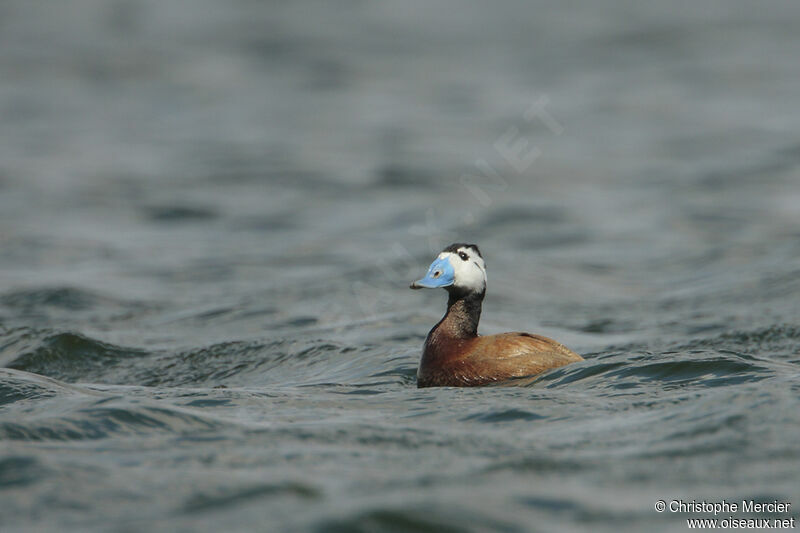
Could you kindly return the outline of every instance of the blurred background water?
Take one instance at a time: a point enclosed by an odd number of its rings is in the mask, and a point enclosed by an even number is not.
[[[800,74],[800,4],[794,1],[542,2],[379,2],[148,0],[5,1],[0,4],[0,525],[4,531],[684,531],[686,514],[654,512],[657,499],[779,499],[800,510]],[[439,249],[453,241],[478,242],[488,262],[489,286],[481,332],[525,330],[556,337],[587,359],[523,387],[417,390],[414,376],[424,337],[445,309],[445,294],[407,291]]]

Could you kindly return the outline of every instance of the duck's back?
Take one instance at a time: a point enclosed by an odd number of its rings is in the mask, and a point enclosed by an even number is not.
[[[476,386],[509,379],[536,375],[547,370],[560,367],[583,359],[560,343],[546,337],[520,332],[484,336],[478,336],[459,344],[457,352],[445,360],[440,359],[434,363],[421,366],[418,377],[418,387],[441,386]]]

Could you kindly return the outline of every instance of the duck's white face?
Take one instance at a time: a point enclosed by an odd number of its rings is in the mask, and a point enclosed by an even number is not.
[[[487,280],[485,262],[476,249],[468,246],[461,246],[454,252],[442,252],[438,258],[447,258],[452,266],[454,271],[454,282],[452,286],[476,292],[484,292]]]
[[[412,283],[411,288],[435,288],[451,286],[473,292],[484,292],[487,280],[485,263],[476,246],[464,244],[465,245],[452,245],[445,249],[430,266],[426,276],[422,279]]]

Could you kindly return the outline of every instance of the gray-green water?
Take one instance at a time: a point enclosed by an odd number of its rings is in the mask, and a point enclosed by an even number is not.
[[[0,7],[0,527],[1,531],[685,531],[687,514],[654,511],[657,499],[792,501],[791,517],[800,509],[800,36],[800,6],[794,1],[507,3],[499,5],[446,2],[63,1],[51,3],[9,0]],[[445,308],[444,293],[408,291],[440,248],[452,241],[478,242],[487,260],[489,281],[481,332],[525,330],[555,337],[587,358],[524,387],[417,390],[414,377],[423,339]]]

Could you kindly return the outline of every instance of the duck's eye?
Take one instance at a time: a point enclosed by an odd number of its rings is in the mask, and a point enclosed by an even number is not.
[[[467,261],[469,258],[469,256],[464,252],[459,252],[459,256],[463,261]]]

